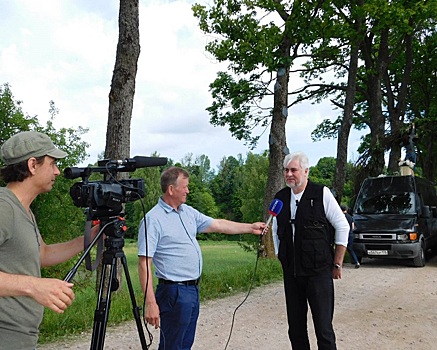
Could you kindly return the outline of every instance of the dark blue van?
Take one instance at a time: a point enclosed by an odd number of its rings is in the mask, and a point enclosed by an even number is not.
[[[435,185],[424,179],[410,175],[407,176],[384,176],[368,178],[362,183],[353,211],[355,224],[353,247],[360,261],[364,257],[376,258],[412,259],[414,266],[421,267],[425,265],[425,251],[437,247],[437,197]]]

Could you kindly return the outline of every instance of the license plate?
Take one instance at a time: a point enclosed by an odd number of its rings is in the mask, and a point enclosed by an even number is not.
[[[367,251],[368,255],[388,255],[388,251],[386,250],[369,250]]]

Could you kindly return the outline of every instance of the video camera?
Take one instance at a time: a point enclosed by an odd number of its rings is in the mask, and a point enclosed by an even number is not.
[[[121,160],[104,160],[98,161],[98,167],[90,167],[82,168],[72,167],[64,169],[64,177],[68,179],[82,178],[82,182],[78,182],[72,185],[70,192],[74,205],[78,207],[87,207],[92,220],[98,219],[102,217],[109,217],[118,215],[122,210],[122,204],[128,202],[143,198],[145,194],[144,183],[144,179],[131,179],[117,180],[116,175],[117,172],[131,172],[139,168],[166,165],[168,158],[158,157],[150,157],[137,156]],[[106,179],[103,181],[89,181],[89,177],[94,172],[102,173]]]

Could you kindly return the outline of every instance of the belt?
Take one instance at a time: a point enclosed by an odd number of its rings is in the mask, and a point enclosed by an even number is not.
[[[189,286],[195,286],[199,284],[199,281],[200,279],[184,281],[173,281],[159,278],[158,283],[161,284],[175,284]]]

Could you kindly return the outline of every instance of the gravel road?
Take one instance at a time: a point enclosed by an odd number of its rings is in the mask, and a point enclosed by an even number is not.
[[[392,261],[364,259],[361,268],[355,270],[353,265],[345,264],[343,271],[343,279],[335,281],[336,304],[334,319],[334,326],[337,338],[337,346],[339,350],[360,350],[365,349],[376,350],[428,350],[437,349],[437,257],[432,257],[424,268],[415,268],[402,261]],[[247,293],[202,303],[196,338],[193,350],[252,350],[256,349],[275,350],[291,349],[287,335],[287,325],[282,282],[269,285],[252,290],[247,299],[236,311],[231,337],[229,338],[234,311],[246,297]],[[137,328],[133,321],[107,329],[105,339],[105,350],[141,349]],[[38,350],[71,349],[90,349],[91,334],[84,334],[77,337],[60,342],[40,346]],[[309,331],[312,349],[317,349],[311,318],[309,314]],[[157,350],[159,335],[155,330],[150,330],[155,337],[149,350]]]

